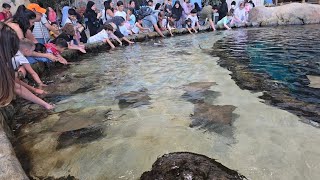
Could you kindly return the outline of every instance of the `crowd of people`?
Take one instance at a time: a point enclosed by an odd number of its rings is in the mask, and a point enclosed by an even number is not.
[[[229,9],[226,0],[221,0],[220,5],[207,5],[202,8],[198,3],[191,4],[189,0],[178,1],[166,0],[163,4],[158,3],[154,5],[152,0],[145,1],[138,7],[134,0],[130,0],[127,4],[120,0],[115,5],[112,0],[108,0],[103,3],[103,9],[97,9],[96,4],[92,1],[88,1],[84,14],[80,12],[75,8],[66,5],[61,10],[61,17],[59,17],[54,9],[50,7],[46,9],[39,4],[32,3],[26,6],[22,5],[18,7],[16,12],[13,16],[10,11],[11,6],[4,2],[2,6],[3,10],[0,14],[0,37],[1,41],[0,50],[0,72],[1,76],[0,103],[0,107],[8,104],[16,95],[40,105],[49,110],[54,108],[54,105],[46,102],[37,96],[46,93],[43,89],[46,85],[32,68],[31,64],[42,62],[46,63],[57,62],[64,64],[68,64],[67,60],[62,57],[61,53],[67,49],[74,49],[86,54],[84,43],[91,43],[104,42],[109,44],[111,48],[115,48],[114,41],[121,45],[123,43],[132,44],[133,42],[126,37],[130,35],[155,31],[161,36],[164,37],[163,31],[168,30],[171,36],[175,36],[172,31],[176,29],[186,28],[191,33],[197,33],[200,26],[209,25],[215,32],[216,26],[230,30],[233,25],[238,26],[247,24],[248,13],[255,5],[250,1],[240,2],[238,6],[234,1]],[[30,85],[29,81],[25,81],[25,77],[29,77],[35,86]],[[215,12],[219,14],[217,22],[214,17]]]

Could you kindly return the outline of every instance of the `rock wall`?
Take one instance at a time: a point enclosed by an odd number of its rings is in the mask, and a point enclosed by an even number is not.
[[[7,180],[23,180],[28,179],[28,178],[22,168],[20,163],[16,157],[15,153],[9,140],[8,137],[13,137],[13,134],[8,126],[6,122],[7,120],[12,118],[15,111],[14,111],[14,106],[10,105],[4,108],[0,108],[0,163],[0,179]]]
[[[266,26],[287,25],[296,25],[311,24],[320,23],[320,5],[315,4],[299,3],[291,3],[286,5],[273,7],[257,7],[252,10],[249,15],[249,22],[254,26]]]

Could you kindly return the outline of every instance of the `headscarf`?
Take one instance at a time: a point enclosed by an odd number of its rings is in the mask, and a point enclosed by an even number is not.
[[[177,18],[176,21],[179,21],[182,15],[183,9],[179,1],[175,1],[173,8],[172,9],[172,14],[175,14]],[[179,4],[179,8],[176,8],[175,5],[178,4]]]

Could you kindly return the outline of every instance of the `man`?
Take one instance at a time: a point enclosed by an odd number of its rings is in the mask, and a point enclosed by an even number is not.
[[[161,16],[160,12],[158,13],[154,13],[147,16],[142,19],[142,24],[144,28],[148,28],[152,31],[156,30],[156,31],[160,36],[165,37],[161,31],[157,23],[158,23],[159,15]]]
[[[215,4],[214,6],[208,5],[203,8],[199,14],[199,19],[200,25],[205,25],[205,24],[208,19],[210,27],[213,29],[214,32],[216,30],[215,27],[213,20],[213,17],[214,13],[218,12],[218,8]]]
[[[4,11],[0,12],[0,22],[2,22],[6,21],[11,18],[12,18],[12,15],[10,11],[11,7],[9,4],[5,3],[4,2],[2,6],[3,10]]]
[[[32,11],[36,14],[36,22],[34,23],[34,27],[32,33],[34,37],[36,40],[36,42],[44,44],[48,42],[50,40],[50,36],[49,31],[51,31],[57,34],[59,34],[59,33],[55,27],[51,26],[46,17],[45,12],[46,14],[46,9],[45,9],[41,7],[38,4],[32,3],[28,5],[27,8],[28,9]]]

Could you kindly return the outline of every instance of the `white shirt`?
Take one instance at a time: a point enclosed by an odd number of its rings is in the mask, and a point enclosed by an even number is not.
[[[29,64],[29,62],[25,56],[19,51],[18,51],[14,57],[12,59],[12,64],[15,70],[17,69],[24,64]]]
[[[87,43],[93,43],[104,42],[104,40],[109,38],[114,39],[117,37],[112,33],[110,32],[109,34],[104,28],[103,30],[96,34],[97,35],[92,36],[88,39]]]
[[[237,17],[242,21],[247,21],[245,8],[241,9],[240,8],[236,8],[234,13],[236,17]]]
[[[102,14],[101,18],[103,22],[103,24],[106,23],[107,19],[108,20],[113,18],[107,14],[104,8],[101,12],[102,12]]]
[[[97,35],[92,36],[88,39],[87,43],[93,43],[102,42],[106,39],[110,37],[109,36],[105,29],[103,29],[103,30],[96,34]]]
[[[189,15],[188,14],[187,19],[190,18],[191,20],[191,27],[195,27],[197,22],[198,22],[198,17],[196,16]]]
[[[119,16],[123,17],[126,22],[126,14],[123,10],[122,12],[118,11],[115,13],[115,16]]]

